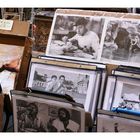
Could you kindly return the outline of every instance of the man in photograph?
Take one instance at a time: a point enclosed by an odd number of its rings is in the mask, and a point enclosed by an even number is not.
[[[57,80],[57,76],[56,75],[52,75],[51,78],[51,80],[46,83],[46,89],[45,90],[49,92],[52,92],[54,87],[55,86],[57,81],[55,80]]]
[[[80,125],[72,120],[70,119],[70,115],[69,111],[64,108],[60,108],[58,111],[58,118],[54,119],[50,119],[47,125],[48,130],[51,132],[78,132],[80,127]]]
[[[54,93],[56,93],[64,95],[66,91],[66,88],[64,82],[65,84],[65,76],[64,75],[60,75],[59,78],[59,79],[54,85],[52,91]]]

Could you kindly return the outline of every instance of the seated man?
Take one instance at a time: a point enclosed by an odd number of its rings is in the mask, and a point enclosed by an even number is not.
[[[72,49],[73,47],[74,50],[74,56],[78,57],[82,57],[95,59],[97,58],[97,54],[99,46],[99,39],[97,35],[97,34],[92,31],[89,31],[86,26],[87,26],[88,21],[84,18],[79,18],[76,23],[77,30],[75,31],[77,31],[76,36],[75,34],[72,38],[68,39],[69,38],[65,36],[61,39],[65,42],[68,41],[67,44],[67,46],[69,47],[65,48],[65,51],[73,50]],[[78,46],[74,47],[72,46],[74,41],[77,41]]]

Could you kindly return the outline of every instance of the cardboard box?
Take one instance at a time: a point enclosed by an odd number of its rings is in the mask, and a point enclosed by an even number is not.
[[[25,87],[27,74],[29,62],[30,62],[31,52],[31,47],[32,43],[31,39],[28,38],[28,34],[30,25],[28,22],[15,20],[13,24],[12,30],[10,31],[4,30],[0,30],[0,44],[9,45],[15,45],[20,46],[23,50],[23,54],[21,58],[20,67],[15,79],[14,86],[15,89],[19,89],[20,90],[24,88]],[[2,124],[3,109],[4,95],[0,95],[0,130],[2,126]],[[11,53],[7,51],[7,53],[8,53],[10,54]]]

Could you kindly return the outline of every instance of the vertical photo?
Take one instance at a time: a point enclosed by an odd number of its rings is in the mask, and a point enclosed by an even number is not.
[[[140,24],[139,20],[135,20],[123,19],[108,19],[106,32],[105,35],[104,40],[102,53],[101,60],[107,62],[107,61],[110,62],[117,64],[125,64],[135,65],[140,63],[140,58],[139,60],[140,54]]]

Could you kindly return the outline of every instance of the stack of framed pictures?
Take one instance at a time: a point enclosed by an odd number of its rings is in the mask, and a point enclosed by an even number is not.
[[[102,110],[98,110],[97,128],[97,132],[117,132],[115,133],[120,132],[140,132],[140,118],[137,116],[130,115],[124,114],[121,113],[121,114],[108,111]]]
[[[93,119],[94,119],[97,105],[97,101],[99,96],[99,87],[101,83],[102,77],[102,71],[97,69],[98,68],[94,65],[90,65],[77,63],[73,63],[65,61],[47,59],[32,58],[31,60],[28,77],[26,87],[28,87],[35,91],[38,91],[38,93],[42,93],[47,96],[47,92],[52,93],[50,94],[67,95],[71,97],[72,97],[75,102],[85,105],[84,106],[85,111],[90,112]]]
[[[47,98],[47,96],[39,96],[38,94],[32,95],[32,93],[28,94],[27,92],[23,91],[12,90],[11,92],[13,104],[14,125],[14,131],[17,132],[84,132],[85,130],[85,112],[83,108],[77,106],[73,106],[72,104],[60,101],[52,98],[52,99]]]

